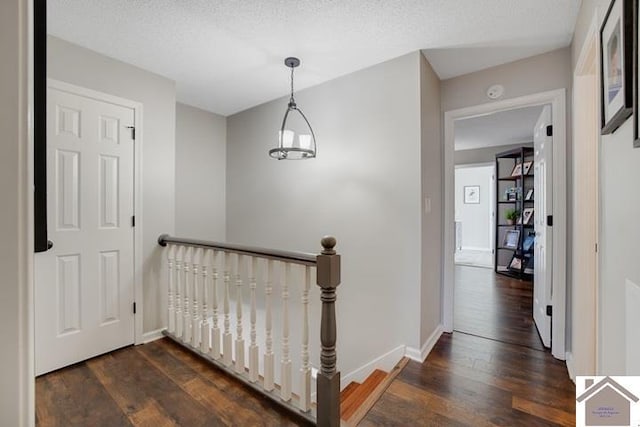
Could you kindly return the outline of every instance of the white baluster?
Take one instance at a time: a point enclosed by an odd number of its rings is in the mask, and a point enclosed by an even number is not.
[[[267,262],[267,279],[265,287],[265,328],[266,336],[265,343],[264,366],[264,389],[271,392],[274,388],[274,360],[272,332],[272,312],[271,301],[273,278],[273,269],[274,261],[270,259]]]
[[[224,261],[224,297],[223,301],[224,321],[223,348],[223,363],[227,366],[231,366],[232,362],[232,335],[230,331],[229,289],[231,277],[230,271],[231,265],[231,255],[229,252],[225,252]]]
[[[218,275],[217,261],[219,252],[214,250],[213,252],[212,267],[212,317],[211,340],[211,356],[216,360],[220,358],[220,331],[218,319],[219,314],[218,311],[218,303],[217,290],[219,274]]]
[[[236,330],[235,355],[236,356],[235,365],[235,371],[238,373],[243,373],[245,369],[245,342],[243,336],[243,331],[242,304],[243,300],[242,289],[242,271],[244,270],[245,258],[243,255],[237,254],[236,259],[236,272],[235,276],[236,288],[236,321],[237,319]]]
[[[174,294],[175,285],[174,278],[174,267],[175,249],[176,251],[175,245],[169,244],[167,250],[168,276],[168,332],[175,333],[175,317]]]
[[[249,381],[254,382],[258,381],[259,371],[259,348],[256,339],[257,335],[256,330],[256,291],[257,283],[256,279],[258,267],[258,258],[252,257],[249,266],[248,278],[250,285],[250,299],[251,309],[250,318],[250,336],[249,359]]]
[[[178,246],[176,250],[175,267],[176,289],[175,301],[176,305],[175,312],[175,337],[181,337],[183,332],[182,313],[182,289],[183,285],[182,266],[182,262],[184,254],[184,246]]]
[[[200,317],[199,298],[200,294],[199,289],[199,269],[201,260],[202,250],[201,248],[193,248],[192,266],[193,280],[192,287],[193,291],[192,294],[192,305],[191,310],[192,314],[191,325],[191,343],[193,347],[197,348],[199,344],[199,340],[201,333],[199,326],[200,322]]]
[[[209,297],[208,286],[208,269],[211,257],[211,249],[206,249],[202,254],[201,264],[202,276],[202,308],[200,322],[200,348],[203,353],[208,353],[210,344],[210,324],[208,318],[208,301]]]
[[[282,284],[282,344],[281,367],[281,399],[288,402],[291,398],[291,362],[290,355],[289,332],[289,309],[288,305],[289,293],[290,267],[289,263],[284,263],[284,276],[281,280]]]
[[[182,342],[190,342],[191,323],[190,302],[189,296],[190,296],[190,281],[191,273],[190,275],[191,266],[190,261],[193,253],[191,247],[186,247],[184,252],[183,265],[184,280],[183,285],[184,296],[183,305],[183,327]]]
[[[302,339],[301,352],[301,381],[299,407],[303,412],[310,411],[311,402],[311,370],[309,362],[309,294],[311,279],[311,266],[304,266],[304,285],[301,299],[303,311]]]

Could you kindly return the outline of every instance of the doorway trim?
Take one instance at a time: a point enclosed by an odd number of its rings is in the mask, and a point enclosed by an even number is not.
[[[565,360],[566,288],[566,214],[567,207],[566,183],[566,149],[567,145],[566,128],[567,119],[566,112],[566,88],[549,91],[444,112],[444,192],[443,297],[442,301],[443,327],[445,332],[453,332],[454,304],[454,284],[455,276],[454,253],[455,248],[454,235],[454,159],[455,120],[476,117],[518,108],[548,104],[552,104],[552,118],[554,130],[553,149],[553,184],[554,188],[553,201],[553,271],[552,298],[553,312],[551,353],[556,359]]]
[[[599,318],[600,297],[598,248],[599,236],[600,195],[599,180],[600,107],[599,64],[598,56],[600,44],[598,20],[599,13],[595,12],[582,46],[573,73],[573,160],[574,164],[573,171],[574,192],[573,203],[574,220],[572,238],[573,251],[571,263],[576,266],[578,260],[582,259],[594,261],[585,275],[591,279],[584,284],[574,268],[571,280],[571,345],[567,355],[567,367],[571,378],[575,381],[576,375],[586,375],[599,373],[600,350],[599,345],[601,334]],[[593,209],[580,209],[581,215],[576,215],[578,203],[594,207]],[[596,225],[594,229],[588,225]]]
[[[142,103],[137,102],[54,79],[47,78],[47,87],[76,95],[133,109],[134,113],[134,126],[135,130],[134,149],[134,208],[135,224],[133,228],[134,238],[133,252],[134,278],[134,301],[136,305],[136,312],[134,316],[134,344],[140,344],[144,342],[143,331],[144,308],[143,291],[143,264],[142,259],[143,225],[142,198],[143,194],[142,175],[143,115],[143,107]]]

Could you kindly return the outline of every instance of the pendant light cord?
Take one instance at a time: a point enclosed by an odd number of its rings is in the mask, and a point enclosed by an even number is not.
[[[295,103],[294,96],[294,67],[291,67],[291,88],[290,103]]]

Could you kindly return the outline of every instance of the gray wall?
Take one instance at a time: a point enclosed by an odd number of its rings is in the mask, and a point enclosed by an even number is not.
[[[25,426],[34,424],[34,408],[28,404],[34,393],[32,311],[28,296],[32,289],[32,269],[31,260],[33,251],[31,229],[32,218],[29,191],[31,180],[28,173],[29,155],[27,140],[27,94],[26,89],[27,39],[26,12],[27,2],[22,0],[3,0],[0,4],[0,50],[2,57],[0,64],[0,132],[2,139],[0,146],[0,193],[2,197],[0,208],[0,233],[2,240],[0,247],[0,269],[2,273],[0,285],[0,335],[3,341],[0,356],[0,426]]]
[[[633,117],[630,117],[615,133],[601,137],[599,157],[600,209],[599,225],[600,229],[599,246],[599,291],[598,295],[599,309],[598,317],[600,332],[598,339],[598,373],[609,375],[640,375],[638,371],[632,371],[626,359],[627,345],[640,341],[640,330],[637,324],[629,324],[626,319],[626,280],[640,286],[640,264],[638,260],[638,242],[640,238],[640,193],[633,188],[640,180],[640,148],[633,149]],[[584,0],[580,11],[573,44],[573,63],[575,64],[594,14],[598,14],[597,28],[601,25],[608,2]]]
[[[421,225],[421,275],[420,308],[421,325],[419,350],[434,331],[441,323],[442,273],[443,217],[443,186],[442,175],[443,153],[441,140],[440,81],[429,63],[424,56],[420,53],[420,86],[421,176],[422,197],[420,203],[423,207],[420,211]],[[425,212],[425,198],[430,199],[431,209],[429,213]]]
[[[473,164],[495,162],[495,155],[499,153],[513,149],[516,149],[525,146],[533,146],[532,142],[527,144],[518,144],[498,146],[479,148],[480,149],[462,150],[454,151],[454,165]]]
[[[416,52],[299,92],[295,98],[313,125],[318,141],[318,158],[307,161],[275,161],[266,154],[277,142],[277,135],[287,101],[282,98],[228,117],[227,122],[227,238],[231,242],[318,253],[320,236],[331,234],[338,238],[337,250],[343,255],[342,285],[338,289],[337,315],[338,327],[338,363],[344,374],[401,345],[419,347],[421,258],[420,91],[420,54]],[[423,310],[439,311],[440,299],[434,298]]]
[[[442,112],[455,109],[487,103],[491,101],[486,95],[487,88],[494,84],[501,84],[506,88],[502,99],[511,98],[562,88],[566,88],[568,92],[568,104],[571,99],[570,93],[571,87],[571,51],[569,47],[531,57],[442,81]]]
[[[176,106],[175,206],[175,232],[177,236],[188,237],[225,242],[226,228],[225,189],[226,183],[226,118],[179,102]]]
[[[174,219],[175,201],[174,197],[175,163],[175,84],[168,79],[54,37],[48,37],[48,74],[51,78],[143,103],[143,164],[142,171],[143,201],[143,220],[137,223],[143,227],[143,268],[144,312],[143,327],[146,332],[165,326],[165,275],[161,272],[162,253],[157,243],[157,237],[163,233],[174,234]]]

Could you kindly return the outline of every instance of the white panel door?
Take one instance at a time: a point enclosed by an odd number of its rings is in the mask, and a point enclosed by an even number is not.
[[[552,297],[552,228],[547,225],[547,216],[552,215],[553,209],[552,202],[553,198],[552,185],[552,136],[547,136],[547,129],[552,123],[550,106],[545,106],[536,124],[534,131],[534,212],[535,239],[534,252],[534,288],[533,317],[544,346],[551,347],[551,317],[547,315],[546,309],[547,305],[551,305]]]
[[[133,309],[134,287],[133,246],[133,190],[134,140],[130,126],[134,125],[134,109],[49,88],[47,94],[47,183],[49,239],[54,243],[51,250],[35,255],[35,368],[38,375],[134,343],[134,320]]]

